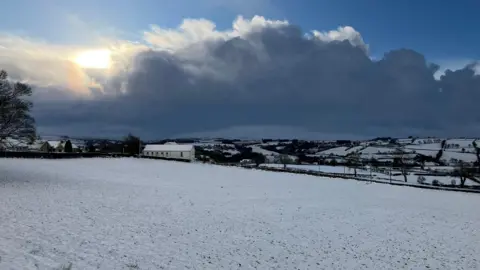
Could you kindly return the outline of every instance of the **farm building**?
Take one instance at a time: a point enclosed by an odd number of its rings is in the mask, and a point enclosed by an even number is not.
[[[65,152],[65,147],[66,141],[62,141],[46,141],[40,146],[39,150],[43,152],[57,152],[62,153],[60,152]],[[81,149],[76,145],[72,143],[72,151],[75,152],[79,152]]]
[[[6,138],[2,140],[0,140],[0,151],[24,151],[28,150],[29,144],[26,142],[19,140],[11,138]]]
[[[143,151],[143,155],[147,157],[159,157],[169,159],[176,159],[193,161],[195,157],[195,149],[193,145],[171,144],[162,144],[158,145],[154,144],[149,144],[145,146]]]

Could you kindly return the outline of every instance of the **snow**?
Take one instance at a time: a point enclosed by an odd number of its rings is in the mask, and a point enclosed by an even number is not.
[[[9,138],[6,138],[2,141],[0,141],[0,147],[8,148],[15,147],[28,147],[29,145],[27,142],[7,137]]]
[[[279,153],[267,150],[255,145],[254,146],[250,146],[250,147],[254,153],[258,153],[262,154],[266,156],[276,156],[280,155]]]
[[[278,141],[269,141],[271,142],[267,142],[259,144],[259,146],[273,146],[271,145],[275,146],[280,144],[280,142]]]
[[[436,176],[427,175],[423,176],[425,179],[425,183],[430,184],[432,184],[433,180],[437,180],[441,183],[445,185],[450,185],[453,179],[454,180],[455,180],[457,187],[460,183],[460,179],[458,177],[444,176]],[[409,183],[416,184],[419,176],[414,173],[410,172],[409,172],[407,176],[407,182]],[[404,182],[404,176],[400,174],[402,172],[398,171],[392,171],[394,172],[392,173],[397,175],[392,175],[391,179],[394,181]],[[385,174],[376,174],[376,178],[378,179],[382,179],[386,180],[389,179],[389,175]],[[470,186],[477,186],[478,184],[472,181],[467,179],[465,183],[465,185]]]
[[[408,138],[401,138],[403,139],[398,139],[397,142],[402,145],[409,144],[412,142],[412,139]]]
[[[447,150],[443,151],[442,155],[441,160],[446,162],[451,163],[452,159],[461,160],[464,162],[471,163],[475,162],[477,159],[475,154],[471,153],[464,153],[456,151],[451,151],[447,149]],[[414,150],[416,154],[421,154],[427,156],[435,157],[438,153],[439,150],[429,150],[423,149],[425,150]],[[409,150],[413,150],[412,148],[408,148]]]
[[[231,149],[228,149],[224,150],[220,150],[224,153],[228,153],[226,154],[233,155],[239,154],[241,153],[237,150]]]
[[[338,147],[330,149],[317,153],[317,155],[324,156],[331,156],[329,155],[338,156],[345,156],[350,153],[362,150],[365,147],[363,146],[356,146],[352,147]]]
[[[439,143],[433,143],[431,144],[419,144],[409,145],[405,146],[405,148],[411,150],[415,150],[416,152],[420,152],[418,150],[436,151],[437,153],[441,148],[441,144]]]
[[[442,138],[417,138],[412,142],[415,144],[424,144],[441,143],[444,139]]]
[[[307,165],[287,164],[287,169],[294,169],[308,171],[330,173],[341,173],[350,174],[354,173],[354,169],[350,167],[344,166],[315,165]],[[386,167],[386,173],[375,171],[370,172],[370,168],[357,168],[357,174],[372,175],[374,180],[390,180],[390,174],[389,176],[390,169]],[[425,183],[431,184],[433,180],[438,180],[441,184],[450,185],[452,180],[456,180],[457,186],[460,182],[459,177],[443,176],[425,176]],[[408,172],[407,179],[407,183],[417,184],[418,175],[414,173],[424,173],[427,171],[419,171],[412,170]],[[392,174],[398,174],[396,175],[392,175],[391,179],[394,181],[404,182],[404,178],[400,171],[396,170],[392,170]],[[431,171],[448,172],[453,171],[453,167],[446,166],[430,167]],[[283,164],[261,164],[260,167],[283,168]],[[478,183],[468,180],[464,183],[467,185],[474,186],[480,185]]]
[[[291,164],[287,164],[287,168],[295,169],[299,170],[308,171],[318,171],[328,173],[353,173],[353,169],[345,166],[339,166],[317,165],[303,165]],[[262,167],[279,168],[284,168],[283,164],[261,164],[260,166]],[[358,173],[367,173],[367,172],[360,169],[357,169]]]
[[[456,145],[460,146],[458,147],[459,149],[463,148],[468,149],[473,149],[473,142],[477,140],[475,139],[450,139],[446,141],[446,145]]]
[[[47,142],[51,147],[56,148],[60,147],[63,143],[62,141],[47,141]],[[73,144],[72,147],[73,149]]]
[[[383,154],[388,153],[392,153],[396,151],[396,149],[395,148],[385,147],[376,147],[370,146],[360,151],[363,154],[368,155]]]
[[[215,141],[213,142],[196,142],[192,144],[195,146],[206,147],[223,146],[229,146],[234,147],[234,145],[232,144],[224,144],[220,142],[215,142]]]
[[[480,212],[474,206],[480,204],[480,196],[472,194],[418,189],[309,176],[278,173],[202,164],[136,159],[99,159],[43,160],[2,159],[0,165],[0,269],[55,269],[70,262],[75,269],[254,269],[476,269],[480,269],[480,235],[478,231]]]
[[[472,153],[464,153],[452,151],[444,151],[441,159],[446,161],[448,162],[452,159],[461,160],[465,162],[472,163],[476,161],[477,161],[476,155]]]
[[[56,149],[61,146],[64,146],[66,141],[46,141],[50,146]],[[79,146],[78,146],[71,141],[72,145],[72,149],[79,149]]]

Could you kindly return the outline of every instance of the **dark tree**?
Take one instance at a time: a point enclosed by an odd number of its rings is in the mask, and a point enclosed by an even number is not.
[[[258,168],[261,165],[259,164],[265,163],[265,156],[263,154],[257,153],[252,153],[252,158]]]
[[[371,157],[369,161],[370,165],[374,167],[378,167],[379,165],[379,161],[373,157]]]
[[[441,145],[441,149],[445,149],[446,145],[446,140],[442,140]]]
[[[436,155],[435,158],[436,161],[440,161],[441,158],[443,154],[443,150],[439,150]]]
[[[354,171],[354,176],[357,177],[357,167],[360,165],[361,161],[361,154],[359,153],[353,152],[346,157],[348,165],[352,167],[353,167]]]
[[[463,162],[459,162],[455,169],[453,173],[454,175],[460,178],[460,186],[463,187],[464,187],[466,181],[469,176],[469,172],[467,168]]]
[[[85,146],[85,151],[87,152],[91,152],[89,153],[95,152],[95,147],[91,141],[87,142]]]
[[[131,134],[128,134],[124,139],[123,141],[124,145],[124,149],[125,153],[135,155],[140,154],[141,149],[141,142],[140,138],[135,136]]]
[[[333,157],[329,163],[331,166],[336,166],[338,163],[336,159],[334,158]]]
[[[91,153],[94,152],[95,152],[95,147],[93,145],[89,145],[87,149],[87,151]]]
[[[480,173],[480,146],[479,148],[476,142],[476,141],[475,139],[472,143],[473,146],[475,150],[475,154],[477,158],[477,162],[476,162],[478,166],[477,171],[478,172]]]
[[[73,149],[72,144],[70,140],[68,140],[65,142],[64,151],[64,152],[69,153],[73,152]]]
[[[291,164],[292,163],[292,159],[287,155],[280,155],[279,159],[281,164],[283,164],[285,170],[287,168],[287,164]]]
[[[400,167],[400,170],[404,178],[404,182],[407,182],[408,180],[407,176],[408,174],[406,166],[407,157],[407,153],[401,149],[399,148],[393,152],[394,160],[394,166],[396,166]]]
[[[25,98],[31,96],[32,92],[31,87],[26,84],[16,82],[12,82],[8,79],[8,75],[6,71],[2,70],[0,72],[0,144],[7,138],[11,138],[31,143],[36,139],[36,131],[34,118],[29,114],[33,104]]]

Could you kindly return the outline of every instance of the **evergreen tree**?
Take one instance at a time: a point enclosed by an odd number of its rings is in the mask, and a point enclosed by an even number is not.
[[[67,140],[64,147],[64,152],[69,153],[73,152],[73,149],[72,144],[70,140]]]
[[[131,134],[129,134],[123,139],[125,153],[132,154],[139,154],[141,150],[140,151],[141,146],[141,142],[140,138],[135,136]]]

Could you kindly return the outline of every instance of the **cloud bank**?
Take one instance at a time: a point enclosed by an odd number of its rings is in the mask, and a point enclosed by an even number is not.
[[[119,136],[131,131],[147,138],[157,138],[222,130],[237,130],[242,137],[242,127],[265,127],[265,135],[283,137],[280,127],[285,126],[288,134],[297,129],[300,137],[306,134],[325,134],[365,136],[404,136],[408,135],[475,136],[480,130],[480,118],[476,102],[480,97],[480,80],[477,63],[470,62],[456,70],[449,70],[427,61],[421,53],[406,48],[388,52],[380,59],[372,60],[361,34],[348,25],[331,31],[306,31],[286,21],[268,20],[258,15],[250,19],[239,17],[233,22],[231,30],[219,31],[213,22],[203,19],[186,19],[177,29],[165,29],[155,26],[144,32],[142,41],[104,40],[102,46],[112,50],[112,69],[103,71],[82,69],[71,62],[68,57],[87,48],[58,46],[0,35],[0,68],[7,69],[14,78],[26,80],[36,87],[34,111],[40,132],[52,134]],[[261,128],[255,128],[255,136],[262,137]],[[268,132],[268,127],[276,127]]]

